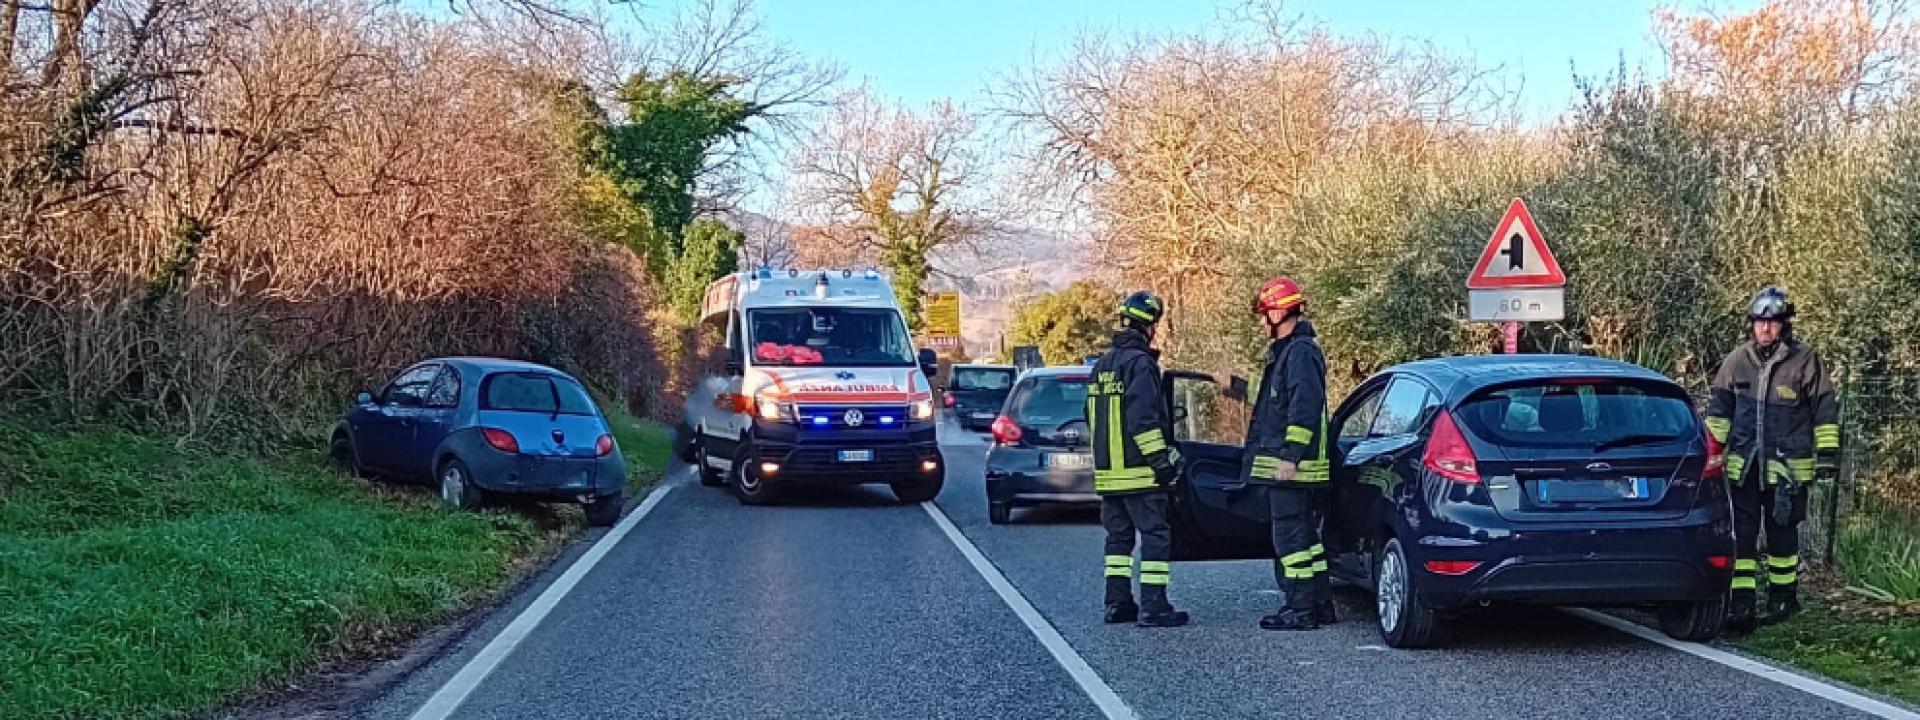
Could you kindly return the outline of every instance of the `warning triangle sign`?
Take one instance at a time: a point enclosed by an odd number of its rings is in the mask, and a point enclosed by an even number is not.
[[[1565,276],[1522,200],[1516,197],[1498,224],[1467,282],[1469,289],[1540,288],[1561,287],[1565,285]]]

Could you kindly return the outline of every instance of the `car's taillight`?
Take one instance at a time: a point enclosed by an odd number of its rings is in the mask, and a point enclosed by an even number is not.
[[[1724,448],[1720,442],[1714,438],[1711,431],[1703,429],[1703,434],[1707,451],[1707,456],[1702,479],[1707,480],[1723,479],[1725,472],[1725,459]]]
[[[1479,561],[1447,560],[1430,560],[1425,562],[1425,566],[1428,571],[1436,574],[1452,576],[1464,575],[1470,573],[1483,563]]]
[[[1730,556],[1720,555],[1714,555],[1706,558],[1708,564],[1715,569],[1723,570],[1728,569],[1731,565],[1731,560]]]
[[[947,408],[953,408],[956,402],[954,396],[949,393],[943,395],[943,406]]]
[[[497,450],[516,455],[520,450],[517,441],[511,433],[505,430],[496,428],[485,428],[481,431],[488,444]]]
[[[610,454],[614,448],[614,442],[612,436],[608,434],[603,434],[597,438],[595,445],[596,455],[604,457]]]
[[[1450,412],[1442,411],[1437,416],[1422,459],[1424,466],[1433,472],[1454,482],[1464,484],[1481,484],[1481,479],[1477,470],[1477,458],[1457,425]]]
[[[1000,444],[1013,444],[1019,442],[1022,436],[1022,432],[1019,426],[1009,417],[1001,415],[991,424],[991,433],[996,442]]]

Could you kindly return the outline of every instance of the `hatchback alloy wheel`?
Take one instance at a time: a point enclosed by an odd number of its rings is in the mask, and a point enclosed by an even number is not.
[[[1382,629],[1390,633],[1397,629],[1402,615],[1407,585],[1406,566],[1401,556],[1397,553],[1387,553],[1382,560],[1377,595],[1377,608]]]

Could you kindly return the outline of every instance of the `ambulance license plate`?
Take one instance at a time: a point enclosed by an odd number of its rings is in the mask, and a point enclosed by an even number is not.
[[[838,460],[841,462],[870,462],[873,458],[873,451],[869,450],[843,450],[838,452]]]

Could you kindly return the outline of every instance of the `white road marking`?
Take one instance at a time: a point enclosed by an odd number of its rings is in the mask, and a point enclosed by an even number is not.
[[[1703,644],[1676,640],[1658,631],[1621,618],[1585,608],[1567,608],[1568,613],[1615,630],[1746,673],[1799,690],[1871,715],[1892,720],[1920,720],[1920,714],[1817,680]]]
[[[645,500],[641,506],[629,514],[582,555],[553,583],[496,636],[418,710],[411,716],[412,720],[443,720],[453,713],[469,695],[517,646],[612,548],[673,489],[674,485],[663,482]]]
[[[921,506],[979,573],[1091,699],[1107,718],[1114,720],[1132,719],[1137,716],[1114,691],[1064,639],[1058,632],[952,522],[933,501],[921,502]]]

